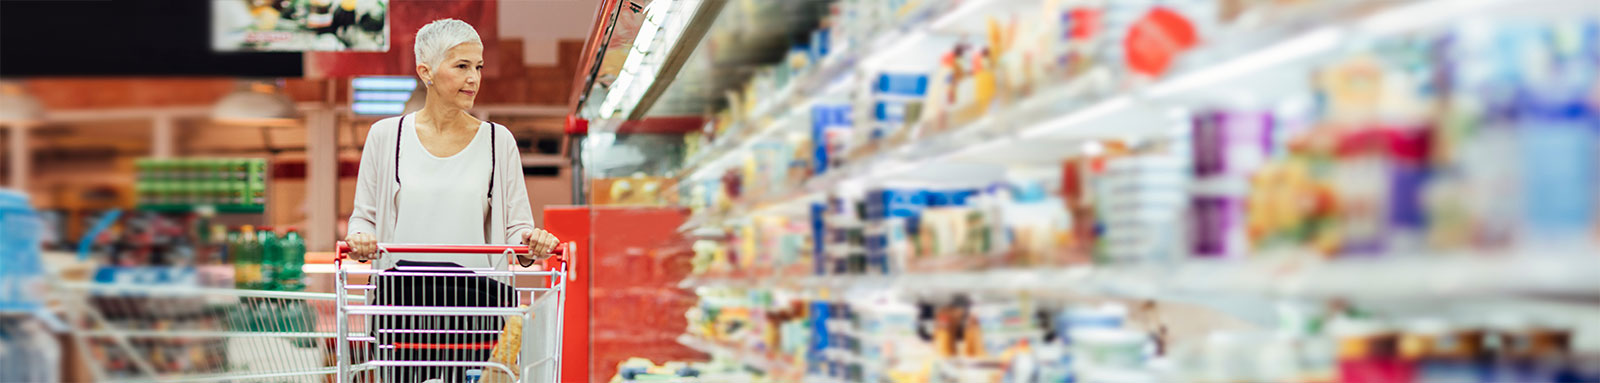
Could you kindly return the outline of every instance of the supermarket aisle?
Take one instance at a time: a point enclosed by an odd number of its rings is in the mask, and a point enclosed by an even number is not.
[[[693,248],[692,274],[678,285],[700,297],[678,342],[707,353],[709,361],[619,360],[619,380],[888,382],[1577,381],[1600,379],[1597,270],[1600,266],[1600,74],[1600,7],[1581,1],[1110,1],[955,0],[933,1],[705,2],[696,7],[653,5],[641,37],[616,74],[594,82],[611,88],[587,92],[578,116],[588,119],[591,193],[636,203],[687,207],[692,213],[676,246]],[[651,135],[622,120],[696,114],[702,122],[673,150],[634,144],[629,137]]]

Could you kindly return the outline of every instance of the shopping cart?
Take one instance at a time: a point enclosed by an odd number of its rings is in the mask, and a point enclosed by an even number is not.
[[[329,293],[286,292],[197,287],[193,284],[159,284],[136,281],[55,283],[55,307],[61,310],[70,327],[71,338],[97,382],[193,382],[226,381],[320,382],[335,373],[332,348],[336,337],[334,325],[336,294]],[[365,298],[351,297],[354,302]]]
[[[560,381],[560,351],[566,286],[571,274],[564,254],[571,254],[571,242],[557,248],[547,270],[504,270],[493,268],[466,268],[451,264],[429,263],[402,263],[390,269],[346,270],[341,266],[350,248],[341,241],[339,247],[336,301],[337,381],[552,382]],[[379,257],[402,253],[455,254],[465,256],[503,256],[506,263],[514,263],[517,254],[528,254],[528,247],[511,245],[415,245],[379,244]]]

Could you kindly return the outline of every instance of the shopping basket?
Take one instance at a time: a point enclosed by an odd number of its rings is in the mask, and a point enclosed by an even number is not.
[[[145,382],[271,381],[319,382],[336,373],[333,361],[335,294],[249,290],[173,285],[159,285],[124,282],[76,282],[55,284],[56,303],[70,327],[71,338],[85,359],[96,382]],[[365,297],[350,297],[357,303]]]
[[[570,243],[557,248],[549,270],[503,270],[495,268],[469,268],[447,263],[403,262],[389,269],[346,270],[341,266],[350,248],[340,241],[336,295],[337,381],[420,382],[424,381],[539,382],[558,382],[560,377],[560,351],[566,287],[570,274],[564,254],[570,254]],[[379,257],[403,253],[455,254],[465,256],[499,254],[514,263],[517,254],[528,255],[528,247],[515,245],[422,245],[378,244]]]

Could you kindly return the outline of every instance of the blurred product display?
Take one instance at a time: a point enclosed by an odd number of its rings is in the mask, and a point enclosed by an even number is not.
[[[725,95],[700,132],[686,135],[681,164],[654,200],[678,202],[694,214],[679,230],[691,243],[693,276],[680,283],[701,298],[679,342],[712,355],[711,371],[732,360],[754,373],[753,382],[1220,382],[1237,381],[1410,382],[1587,381],[1600,379],[1593,302],[1600,250],[1600,37],[1600,9],[1584,2],[1158,1],[828,1],[813,30]],[[612,381],[703,381],[641,361]],[[711,26],[736,25],[762,17],[762,5],[729,5]],[[1546,316],[1522,305],[1579,306]],[[1174,314],[1191,306],[1232,320]]]

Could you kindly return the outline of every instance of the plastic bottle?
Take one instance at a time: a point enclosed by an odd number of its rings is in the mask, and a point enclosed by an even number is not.
[[[234,279],[236,288],[242,288],[244,280],[242,279],[244,274],[243,263],[239,260],[242,254],[241,237],[239,232],[230,231],[226,233],[226,238],[220,250],[223,255],[221,260],[223,263],[232,264],[234,268]]]
[[[260,245],[257,241],[253,226],[243,225],[240,231],[238,241],[234,243],[233,259],[234,257],[236,288],[245,289],[255,289],[259,284],[261,275],[260,271],[261,249]]]
[[[219,263],[235,265],[235,275],[237,276],[239,272],[237,259],[238,251],[239,236],[237,232],[228,232],[225,227],[221,230],[225,233],[220,238],[219,255]]]
[[[307,250],[303,239],[296,228],[291,227],[285,234],[281,242],[281,250],[276,258],[277,268],[275,276],[279,290],[296,291],[304,289],[303,274],[304,255]]]
[[[265,226],[259,228],[256,236],[259,254],[258,260],[260,273],[256,285],[256,289],[275,290],[280,289],[277,283],[280,262],[276,262],[282,252],[281,244],[272,227]]]

